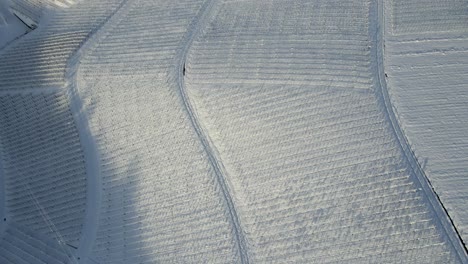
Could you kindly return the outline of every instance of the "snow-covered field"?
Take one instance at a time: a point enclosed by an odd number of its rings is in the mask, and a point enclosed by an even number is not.
[[[388,77],[387,81],[392,100],[400,118],[400,123],[419,162],[454,222],[464,241],[468,244],[468,99],[468,5],[466,1],[457,0],[443,1],[409,1],[393,0],[388,3],[386,9],[390,15],[386,21],[386,33],[385,67]]]
[[[28,28],[16,17],[14,15],[10,10],[10,5],[8,1],[2,0],[0,3],[0,49],[4,48],[7,45],[13,41],[20,36],[26,33]]]
[[[169,0],[147,1],[107,0],[55,1],[11,0],[10,8],[38,24],[37,28],[0,49],[0,215],[6,221],[0,221],[0,263],[432,263],[468,263],[466,248],[460,238],[467,240],[468,142],[467,130],[467,69],[466,42],[468,7],[462,0],[387,1],[375,0],[299,0],[287,1]]]

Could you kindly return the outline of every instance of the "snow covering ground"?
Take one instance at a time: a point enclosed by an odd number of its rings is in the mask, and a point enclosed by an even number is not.
[[[395,0],[387,5],[388,13],[392,14],[387,21],[386,62],[385,68],[387,72],[389,88],[395,108],[400,118],[400,123],[417,158],[456,226],[466,244],[468,240],[468,136],[468,86],[468,6],[466,2],[457,0],[436,2],[430,1],[403,1]]]
[[[10,4],[7,0],[2,0],[0,3],[0,50],[5,47],[9,43],[13,41],[13,40],[26,33],[29,28],[21,22],[18,18],[13,15],[9,8]]]
[[[372,0],[261,1],[195,0],[171,1],[83,0],[75,3],[51,1],[16,0],[9,6],[40,26],[0,50],[0,152],[1,214],[6,219],[0,222],[0,263],[292,263],[468,263],[467,251],[461,239],[466,239],[467,164],[466,107],[466,3],[460,0],[388,1]],[[44,10],[52,6],[56,9],[44,18]]]

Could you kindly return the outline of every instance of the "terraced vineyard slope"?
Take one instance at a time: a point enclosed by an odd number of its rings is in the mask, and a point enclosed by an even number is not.
[[[466,1],[451,0],[447,1],[402,1],[394,0],[387,4],[385,64],[392,101],[400,118],[400,122],[410,143],[411,147],[444,205],[466,244],[468,240],[468,208],[466,204],[468,197],[468,136],[466,132],[468,128],[468,91],[467,87],[468,79],[467,71],[468,63],[468,6]]]
[[[464,137],[454,131],[464,128],[463,79],[465,28],[461,1],[434,3],[427,0],[418,17],[410,11],[423,3],[373,0],[295,0],[291,1],[169,0],[88,0],[74,1],[12,0],[11,8],[38,23],[38,28],[8,44],[0,53],[0,263],[404,263],[468,263],[466,250],[460,238],[465,236],[464,173],[468,167],[464,159]],[[457,77],[447,84],[450,91],[443,94],[441,77]],[[454,99],[446,104],[439,103],[441,95]],[[441,57],[440,65],[433,63],[432,56]],[[431,129],[444,135],[430,134]]]

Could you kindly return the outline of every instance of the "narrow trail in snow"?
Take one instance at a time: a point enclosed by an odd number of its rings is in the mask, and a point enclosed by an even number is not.
[[[126,10],[124,7],[130,2],[127,0],[123,0],[112,13],[108,16],[96,27],[91,31],[83,41],[71,55],[67,61],[67,68],[64,75],[66,80],[70,80],[67,93],[71,110],[73,114],[81,142],[84,149],[84,155],[86,163],[87,181],[87,200],[86,215],[76,256],[79,263],[86,263],[94,260],[89,257],[97,234],[101,203],[101,190],[102,186],[101,175],[101,169],[98,149],[88,124],[88,117],[83,109],[83,103],[77,92],[77,73],[80,66],[80,58],[84,56],[86,52],[90,51],[95,47],[98,42],[93,40],[102,38],[103,32],[108,32],[104,27],[109,24],[116,15]]]
[[[64,138],[68,144],[77,147],[76,155],[73,160],[64,158],[63,164],[57,165],[59,161],[52,162],[50,166],[53,170],[48,170],[46,174],[51,179],[55,176],[63,177],[62,181],[65,182],[73,176],[81,176],[72,180],[78,187],[62,187],[66,184],[57,185],[57,190],[63,188],[64,192],[48,191],[48,199],[43,199],[37,195],[38,191],[37,186],[33,186],[33,194],[28,184],[25,189],[30,193],[24,199],[32,201],[35,209],[31,212],[37,211],[43,218],[45,225],[52,234],[51,238],[55,238],[60,244],[66,244],[77,250],[75,242],[79,242],[78,253],[73,250],[73,258],[88,255],[82,253],[91,246],[94,239],[93,229],[96,225],[95,208],[98,204],[96,191],[101,187],[96,176],[99,172],[94,165],[96,159],[91,136],[87,131],[87,119],[81,117],[81,111],[80,107],[73,108],[81,100],[71,93],[73,88],[70,71],[80,58],[81,51],[91,37],[115,15],[125,4],[127,0],[114,0],[106,2],[107,6],[99,5],[94,2],[85,2],[67,11],[72,18],[72,23],[64,16],[59,15],[46,19],[40,27],[6,52],[0,51],[8,60],[2,60],[2,77],[1,86],[5,87],[0,93],[0,97],[5,98],[27,98],[31,101],[39,100],[42,106],[30,111],[28,115],[35,115],[43,117],[47,122],[42,123],[38,122],[34,123],[35,118],[25,119],[18,123],[30,125],[39,131],[42,124],[54,123],[54,117],[68,118],[63,125],[56,125],[56,133]],[[49,205],[54,197],[57,204],[65,204],[65,195],[75,196],[69,200],[82,202],[74,215],[72,208],[65,214],[68,222],[63,221],[63,213]],[[48,141],[43,139],[40,147],[51,153],[60,148],[59,140]],[[83,166],[76,165],[79,169],[75,172],[70,170],[66,171],[59,170],[63,166],[69,166],[74,169],[75,160],[81,160],[82,156],[85,161]],[[77,229],[73,236],[73,244],[65,240],[60,232]],[[30,216],[15,216],[10,210],[8,217],[26,221]],[[33,225],[23,224],[35,232],[43,227],[39,224]],[[27,173],[45,171],[47,167],[39,166]],[[74,145],[76,139],[75,135],[79,135],[80,146]],[[36,155],[40,157],[54,154],[42,155],[46,152],[38,151]],[[75,133],[73,139],[67,138],[67,133]],[[78,178],[83,180],[83,186],[76,183]],[[69,130],[61,130],[65,124],[69,125]],[[59,105],[54,98],[64,99]],[[49,73],[54,82],[47,81]],[[74,112],[72,117],[69,112],[68,107]],[[61,155],[65,156],[70,153],[65,151]],[[8,71],[11,66],[16,71]],[[24,189],[24,184],[17,187]],[[25,103],[22,108],[28,109]],[[55,145],[49,150],[50,145]],[[28,155],[24,154],[23,159]]]
[[[249,263],[249,259],[246,240],[245,236],[242,229],[237,211],[233,201],[226,177],[227,173],[216,149],[210,139],[207,131],[201,125],[196,111],[186,91],[185,76],[185,69],[188,52],[194,40],[198,34],[206,25],[209,20],[211,12],[215,4],[213,0],[207,0],[201,8],[198,15],[190,25],[190,28],[184,37],[183,41],[181,42],[183,46],[180,52],[176,58],[176,66],[177,82],[183,102],[189,116],[190,121],[200,140],[217,177],[217,181],[221,189],[224,198],[227,204],[229,213],[233,226],[236,240],[238,244],[241,263]]]
[[[437,224],[441,227],[451,244],[455,248],[462,263],[468,263],[468,252],[454,223],[433,187],[430,181],[412,149],[395,112],[389,95],[385,78],[386,78],[384,67],[384,58],[385,46],[384,44],[385,28],[384,5],[383,0],[376,0],[376,6],[374,13],[376,26],[374,27],[375,31],[372,35],[372,40],[375,46],[375,55],[376,59],[378,83],[377,88],[377,95],[383,101],[384,109],[396,138],[406,159],[411,167],[419,184],[428,200],[431,208],[435,216]]]

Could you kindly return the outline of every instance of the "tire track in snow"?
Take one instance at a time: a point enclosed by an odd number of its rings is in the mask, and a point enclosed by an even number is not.
[[[97,233],[101,203],[101,175],[99,155],[97,145],[91,133],[88,122],[88,117],[86,113],[83,109],[84,106],[82,100],[78,95],[77,88],[77,75],[80,65],[80,58],[83,57],[95,47],[98,39],[105,37],[105,32],[109,32],[104,27],[110,23],[112,19],[119,19],[122,13],[126,13],[130,8],[123,8],[129,1],[123,0],[112,13],[107,16],[99,25],[92,30],[72,54],[68,60],[65,75],[65,80],[69,80],[67,94],[68,94],[70,107],[77,126],[80,139],[84,152],[87,176],[87,200],[86,215],[82,230],[82,234],[76,256],[80,264],[95,260],[89,258]]]
[[[371,11],[375,17],[374,22],[376,26],[372,28],[376,31],[371,33],[371,37],[375,46],[375,55],[377,70],[377,83],[376,88],[377,95],[381,100],[384,106],[384,110],[397,140],[405,157],[412,169],[420,186],[428,200],[430,207],[433,212],[436,219],[436,224],[441,227],[447,238],[456,251],[461,262],[468,263],[468,255],[466,246],[464,246],[460,235],[454,223],[433,187],[429,179],[426,175],[414,153],[404,132],[398,120],[398,117],[393,108],[388,91],[385,78],[384,65],[384,57],[385,47],[384,43],[385,39],[385,28],[384,5],[383,0],[375,0],[375,6]]]
[[[194,40],[198,34],[206,25],[209,19],[215,4],[214,0],[207,0],[199,10],[199,14],[190,25],[188,30],[182,41],[182,48],[176,59],[176,78],[180,93],[191,123],[197,135],[200,140],[217,177],[217,181],[221,189],[223,197],[227,204],[230,217],[233,225],[236,241],[238,245],[241,263],[249,263],[246,239],[241,226],[238,214],[236,210],[227,180],[227,173],[216,149],[209,137],[208,133],[201,125],[196,111],[186,91],[185,76],[185,66],[189,50]]]

